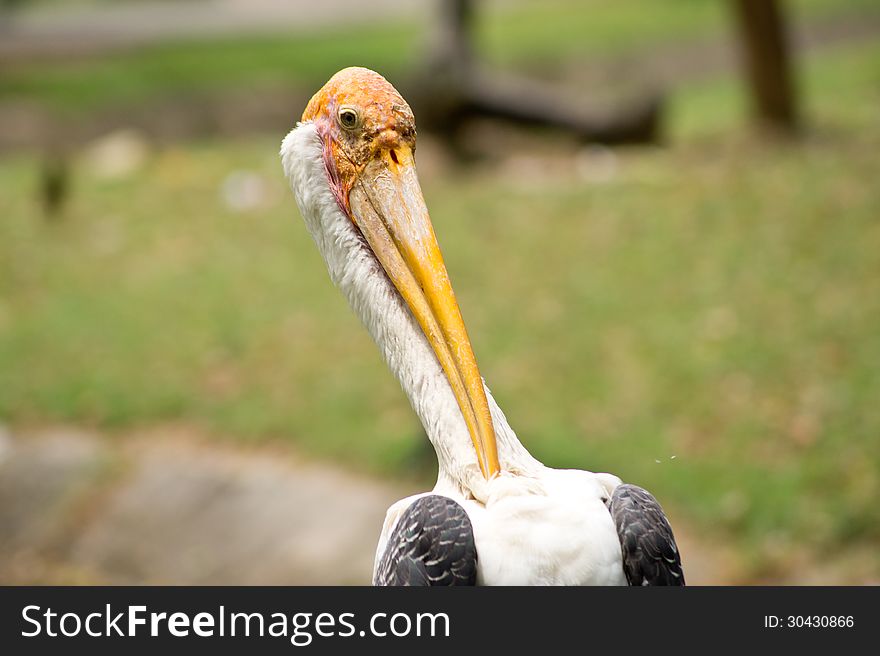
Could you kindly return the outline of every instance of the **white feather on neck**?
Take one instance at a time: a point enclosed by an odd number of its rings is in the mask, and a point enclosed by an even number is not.
[[[484,501],[488,493],[485,480],[480,472],[473,444],[455,397],[431,347],[405,303],[350,220],[340,209],[330,188],[323,158],[322,143],[312,123],[300,123],[283,140],[281,148],[282,163],[306,225],[325,261],[332,281],[342,292],[377,344],[387,364],[400,383],[436,451],[439,466],[437,492],[454,493]],[[498,444],[499,461],[503,470],[512,474],[535,475],[543,466],[529,454],[519,441],[487,388],[486,390]]]

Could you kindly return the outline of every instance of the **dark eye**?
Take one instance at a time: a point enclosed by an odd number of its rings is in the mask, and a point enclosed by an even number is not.
[[[346,129],[352,129],[358,126],[359,122],[359,117],[358,113],[354,108],[348,107],[341,107],[338,113],[339,122],[341,126]]]

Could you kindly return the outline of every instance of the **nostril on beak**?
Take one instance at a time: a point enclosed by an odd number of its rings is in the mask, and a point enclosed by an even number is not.
[[[390,156],[392,160],[395,164],[399,164],[399,163],[396,152],[393,148],[390,152]]]

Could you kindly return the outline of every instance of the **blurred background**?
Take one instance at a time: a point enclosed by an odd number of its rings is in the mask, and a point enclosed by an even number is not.
[[[879,584],[880,570],[880,3],[876,0],[570,0],[298,1],[288,0],[2,0],[0,15],[0,583],[367,583],[384,511],[395,499],[431,487],[437,466],[420,426],[373,344],[329,281],[282,176],[277,152],[311,95],[342,66],[363,65],[382,72],[412,103],[420,128],[418,161],[422,184],[483,374],[524,444],[547,465],[609,471],[655,492],[677,530],[689,583]]]

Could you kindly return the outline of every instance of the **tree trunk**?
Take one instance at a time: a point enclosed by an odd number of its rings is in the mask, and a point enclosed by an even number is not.
[[[783,7],[778,0],[732,0],[740,34],[742,54],[754,112],[761,125],[783,133],[795,133],[799,125],[799,118]]]
[[[434,26],[433,42],[426,61],[409,91],[419,116],[420,124],[447,135],[453,148],[463,125],[471,118],[477,116],[497,118],[521,124],[547,126],[567,131],[583,141],[608,144],[649,143],[658,141],[663,97],[654,91],[602,116],[570,107],[556,90],[520,77],[487,71],[477,59],[473,44],[475,5],[474,0],[441,0],[438,20]]]

